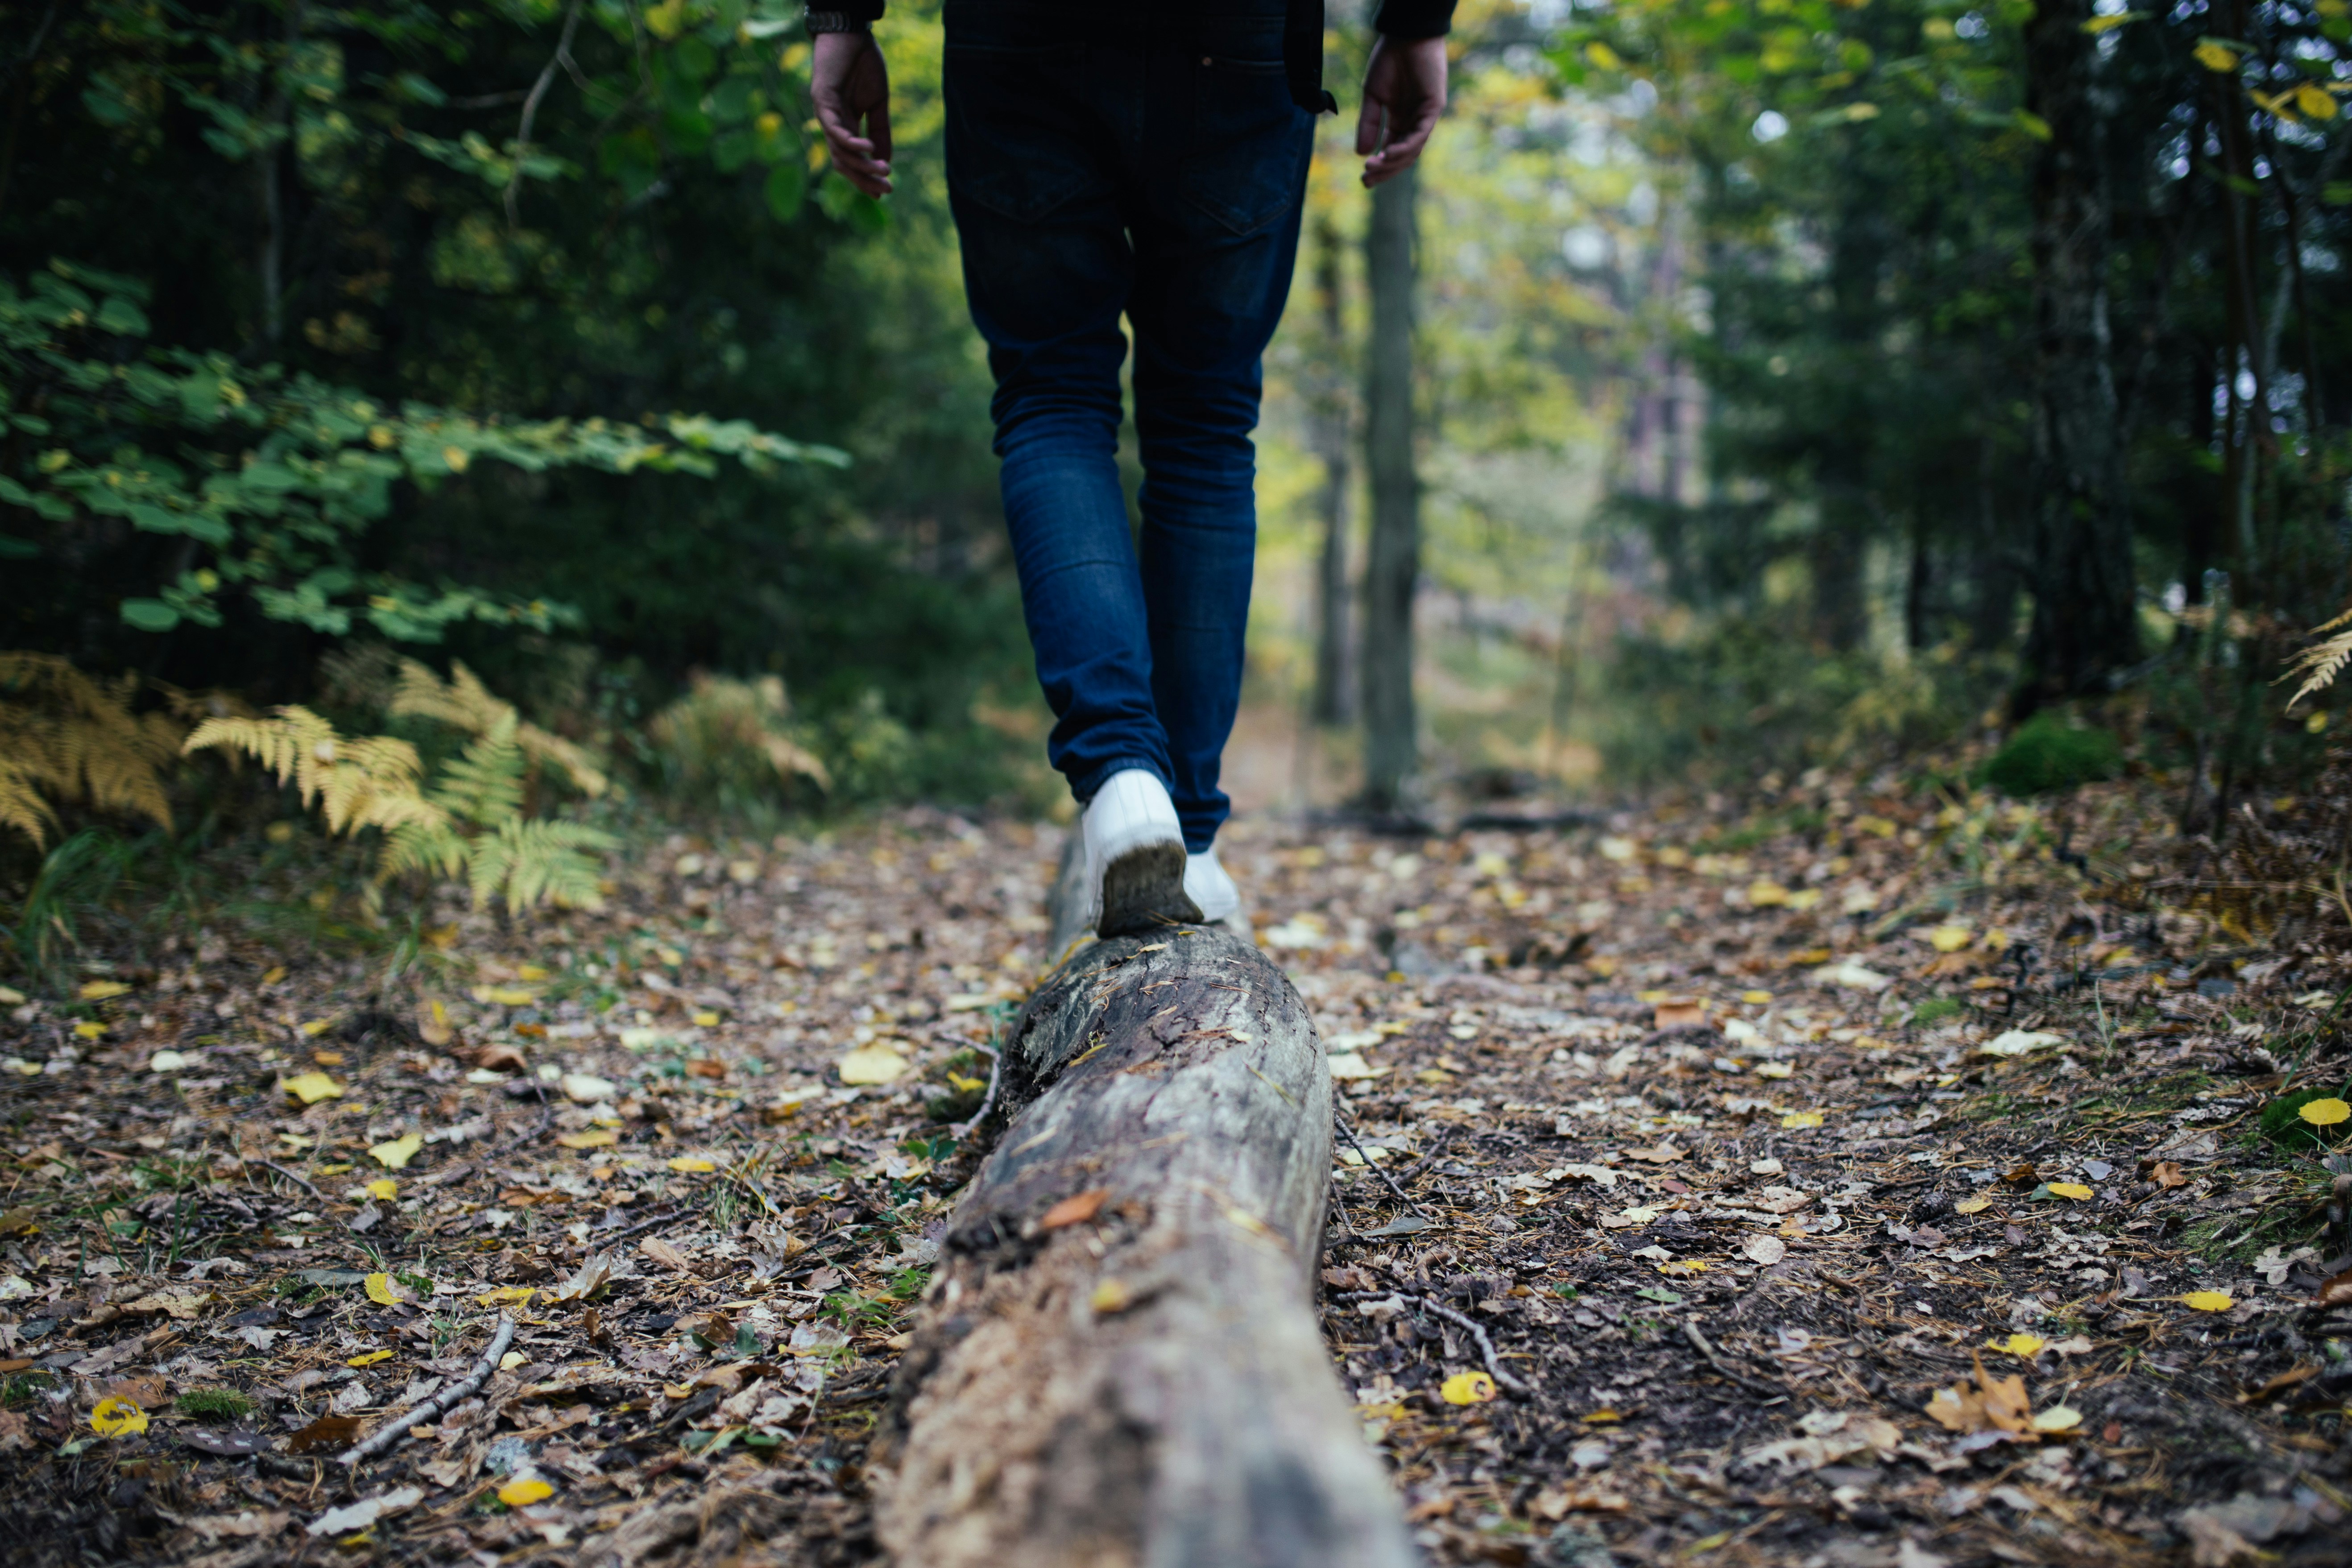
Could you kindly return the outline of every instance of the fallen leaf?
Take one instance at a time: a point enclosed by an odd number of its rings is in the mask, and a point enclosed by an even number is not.
[[[311,1071],[297,1075],[285,1080],[283,1086],[285,1091],[307,1106],[327,1099],[342,1097],[344,1090],[341,1086],[325,1072]]]
[[[2066,1405],[2055,1405],[2032,1415],[2031,1424],[2034,1431],[2043,1434],[2054,1434],[2072,1430],[2081,1426],[2083,1418],[2080,1413]]]
[[[387,1273],[369,1273],[364,1283],[365,1292],[371,1300],[382,1306],[393,1306],[414,1298]]]
[[[1961,1200],[1955,1205],[1955,1212],[1963,1215],[1972,1215],[1983,1212],[1991,1206],[1991,1199],[1979,1195]]]
[[[562,1076],[559,1086],[565,1096],[576,1103],[590,1104],[609,1100],[617,1097],[618,1088],[609,1080],[593,1075],[578,1073],[568,1073]]]
[[[1781,1262],[1786,1256],[1787,1245],[1780,1237],[1768,1235],[1751,1236],[1743,1246],[1743,1255],[1755,1263],[1768,1267]]]
[[[539,999],[538,993],[527,988],[516,986],[495,986],[479,989],[476,994],[478,1000],[507,1006],[518,1007],[534,1005]]]
[[[2186,1293],[2175,1299],[2180,1303],[2199,1311],[2219,1312],[2230,1310],[2234,1304],[2233,1298],[2228,1292],[2210,1290],[2201,1290]]]
[[[130,993],[133,987],[125,983],[109,980],[97,980],[84,983],[78,991],[79,998],[85,1001],[106,1000]]]
[[[373,1146],[367,1151],[370,1156],[385,1168],[393,1170],[404,1169],[410,1161],[424,1146],[421,1135],[410,1133],[396,1139]]]
[[[530,1358],[521,1352],[509,1351],[501,1357],[499,1365],[499,1371],[512,1371],[528,1363]]]
[[[511,1508],[519,1508],[541,1501],[553,1495],[554,1488],[543,1479],[533,1477],[524,1477],[509,1480],[499,1488],[496,1494],[499,1501]]]
[[[397,1184],[390,1178],[378,1178],[364,1184],[364,1189],[372,1198],[386,1201],[395,1200],[398,1191]]]
[[[837,1068],[842,1082],[846,1086],[870,1086],[888,1084],[904,1075],[909,1065],[906,1058],[887,1045],[876,1044],[854,1050],[839,1059]]]
[[[2148,1171],[2147,1179],[2161,1188],[2170,1189],[2186,1185],[2189,1179],[2179,1163],[2168,1161],[2157,1163]]]
[[[2002,1058],[2021,1057],[2037,1051],[2063,1046],[2067,1042],[2063,1036],[2044,1031],[2009,1030],[1979,1047],[1977,1054]]]
[[[2032,1332],[2013,1332],[2003,1342],[1987,1346],[2030,1361],[2035,1357],[2046,1347],[2047,1342]]]
[[[1444,1402],[1457,1405],[1466,1405],[1492,1401],[1498,1394],[1493,1377],[1483,1372],[1465,1372],[1449,1376],[1441,1385],[1440,1395]]]
[[[535,1292],[530,1288],[510,1286],[497,1288],[475,1297],[478,1305],[485,1307],[506,1305],[520,1305],[528,1303]]]
[[[649,1259],[681,1274],[690,1272],[690,1265],[687,1258],[675,1246],[657,1237],[648,1237],[639,1242],[639,1251]]]
[[[2053,1195],[2079,1201],[2091,1199],[2095,1194],[2091,1188],[2081,1184],[2063,1182],[2049,1183],[2044,1190]]]
[[[1802,1130],[1821,1127],[1824,1122],[1824,1113],[1818,1111],[1792,1111],[1782,1116],[1780,1125],[1784,1129]]]
[[[2326,1308],[2352,1305],[2352,1269],[2347,1269],[2331,1277],[2323,1282],[2312,1302],[2314,1306]]]
[[[1359,1052],[1339,1051],[1332,1053],[1326,1058],[1330,1075],[1335,1080],[1375,1079],[1389,1073],[1393,1069],[1384,1067],[1374,1067]]]
[[[681,1173],[713,1173],[717,1168],[714,1162],[707,1158],[696,1156],[682,1156],[667,1162],[667,1170]]]
[[[615,1146],[620,1140],[617,1131],[611,1129],[590,1129],[583,1131],[559,1135],[556,1141],[561,1146],[577,1150],[593,1149]]]
[[[693,1023],[698,1027],[709,1028],[717,1026],[720,1021],[720,1015],[717,1012],[706,1009],[700,1009],[693,1012],[690,1016]]]
[[[449,1023],[446,1008],[442,1002],[436,1000],[431,1002],[417,1026],[418,1037],[425,1043],[438,1047],[449,1045],[454,1037],[454,1031]]]
[[[330,1415],[321,1416],[289,1435],[288,1441],[292,1451],[299,1453],[331,1448],[339,1449],[347,1447],[356,1439],[362,1424],[359,1416],[346,1415]]]
[[[2330,1097],[2309,1101],[2299,1107],[2298,1115],[2304,1121],[2319,1126],[2333,1126],[2352,1118],[2352,1105],[2341,1099]]]
[[[142,1434],[149,1429],[148,1416],[138,1404],[129,1399],[109,1396],[99,1400],[90,1412],[89,1422],[92,1428],[100,1436],[109,1438]]]
[[[344,1364],[355,1368],[362,1368],[379,1363],[392,1358],[394,1352],[389,1350],[375,1350],[348,1359]]]
[[[1108,1188],[1094,1188],[1073,1194],[1059,1201],[1047,1209],[1038,1221],[1042,1229],[1052,1230],[1092,1220],[1109,1195]]]
[[[400,1488],[328,1510],[306,1527],[307,1533],[314,1538],[367,1531],[383,1516],[414,1506],[424,1495],[420,1488],[411,1486]]]
[[[1706,1011],[1702,1002],[1680,999],[1658,1002],[1654,1012],[1654,1028],[1661,1030],[1689,1027],[1704,1027],[1708,1022]]]
[[[1121,1280],[1112,1278],[1100,1280],[1090,1294],[1089,1302],[1093,1311],[1102,1315],[1115,1315],[1129,1309],[1134,1303],[1134,1297],[1129,1288]]]
[[[147,1067],[152,1073],[163,1074],[184,1071],[191,1065],[191,1058],[177,1050],[163,1049],[156,1051],[151,1058]]]
[[[1828,964],[1816,969],[1813,977],[1816,981],[1837,986],[1871,992],[1882,991],[1894,984],[1892,978],[1856,963],[1849,962],[1840,964]]]
[[[1930,929],[1927,935],[1930,945],[1939,953],[1952,953],[1968,945],[1974,934],[1971,927],[1962,924],[1944,924]]]
[[[1926,1408],[1926,1414],[1950,1431],[1964,1436],[1993,1429],[2020,1436],[2032,1431],[2030,1402],[2021,1375],[1995,1379],[1988,1375],[1977,1359],[1973,1385],[1967,1379],[1951,1387],[1936,1390]]]
[[[552,1304],[592,1300],[608,1289],[613,1262],[609,1253],[600,1253],[588,1259],[566,1282],[542,1292],[542,1303]]]
[[[1655,1146],[1629,1148],[1623,1151],[1624,1158],[1657,1164],[1670,1163],[1686,1159],[1688,1152],[1663,1142]]]

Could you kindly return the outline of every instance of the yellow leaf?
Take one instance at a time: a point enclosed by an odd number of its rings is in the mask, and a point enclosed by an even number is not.
[[[299,1026],[300,1031],[304,1036],[314,1037],[327,1029],[331,1025],[332,1019],[323,1018],[303,1022]]]
[[[1824,1113],[1818,1111],[1796,1111],[1784,1114],[1780,1124],[1785,1129],[1799,1130],[1821,1127],[1824,1121]]]
[[[715,1011],[704,1009],[692,1012],[691,1016],[694,1025],[702,1027],[714,1027],[720,1023],[720,1015]]]
[[[510,1287],[498,1288],[477,1296],[477,1303],[481,1306],[519,1305],[529,1301],[534,1292],[530,1288]]]
[[[947,1074],[948,1080],[952,1088],[961,1093],[969,1093],[984,1089],[986,1080],[975,1078],[967,1078],[950,1070]]]
[[[375,1364],[392,1358],[394,1352],[389,1350],[378,1350],[362,1353],[347,1360],[346,1365],[355,1368],[361,1368]]]
[[[344,1089],[326,1073],[313,1071],[300,1074],[286,1079],[283,1086],[287,1093],[299,1100],[306,1105],[314,1104],[324,1100],[342,1097]]]
[[[880,1085],[893,1082],[906,1072],[909,1064],[905,1057],[886,1045],[875,1044],[851,1052],[840,1059],[837,1065],[842,1082],[846,1086]]]
[[[526,963],[519,966],[517,973],[519,978],[526,982],[542,982],[550,978],[550,971],[541,965]]]
[[[1616,70],[1622,68],[1623,62],[1621,57],[1605,43],[1596,40],[1587,44],[1583,52],[1586,58],[1594,68],[1603,70]],[[1612,858],[1624,858],[1620,855]]]
[[[2196,46],[2192,52],[2195,58],[2209,70],[2216,72],[2229,72],[2236,68],[2239,57],[2235,49],[2218,41],[2208,39]]]
[[[1757,1064],[1754,1069],[1757,1077],[1770,1079],[1787,1079],[1792,1076],[1793,1068],[1790,1063],[1767,1061]]]
[[[423,1146],[423,1140],[418,1134],[409,1133],[396,1139],[371,1147],[367,1152],[385,1169],[402,1170]]]
[[[354,1167],[349,1163],[331,1163],[315,1167],[313,1174],[321,1177],[326,1177],[341,1174],[349,1172]]]
[[[372,1273],[367,1276],[364,1284],[365,1292],[371,1300],[380,1305],[390,1306],[398,1304],[404,1298],[388,1273]]]
[[[392,1200],[397,1196],[397,1184],[389,1178],[379,1178],[365,1184],[365,1190],[371,1197],[382,1200]]]
[[[684,1173],[709,1173],[716,1171],[715,1162],[706,1158],[692,1156],[682,1156],[667,1162],[669,1171]]]
[[[1490,1401],[1496,1397],[1497,1391],[1492,1377],[1483,1372],[1467,1372],[1455,1374],[1444,1380],[1440,1389],[1441,1397],[1448,1404],[1465,1405]]]
[[[488,987],[485,994],[485,1000],[502,1005],[520,1007],[532,1005],[539,1000],[538,993],[528,988],[510,986]]]
[[[78,994],[79,999],[86,1001],[104,1000],[128,994],[133,987],[122,982],[109,980],[97,980],[86,983],[79,987]]]
[[[2038,1355],[2046,1345],[2046,1340],[2029,1332],[2013,1332],[2004,1341],[1986,1347],[2003,1351],[2029,1361]]]
[[[142,1434],[148,1430],[148,1418],[142,1408],[134,1401],[109,1395],[98,1401],[91,1411],[89,1418],[92,1428],[99,1436],[109,1438]]]
[[[1927,934],[1931,945],[1937,952],[1946,953],[1954,952],[1968,945],[1973,935],[1972,928],[1962,924],[1944,924],[1931,929]]]
[[[556,1141],[561,1146],[579,1150],[584,1150],[614,1146],[618,1143],[619,1133],[614,1129],[591,1129],[583,1131],[560,1135]]]
[[[2047,1191],[2054,1195],[2077,1200],[2088,1200],[2094,1196],[2093,1189],[2078,1183],[2054,1182],[2047,1184]]]
[[[1990,1207],[1991,1200],[1982,1196],[1973,1196],[1960,1201],[1955,1205],[1955,1212],[1964,1215],[1972,1215],[1982,1212]]]
[[[2329,93],[2313,83],[2306,82],[2296,87],[2294,97],[2296,107],[2309,118],[2324,121],[2335,118],[2339,111],[2338,107]]]
[[[2313,1125],[2330,1126],[2344,1122],[2352,1116],[2352,1107],[2342,1099],[2331,1097],[2309,1101],[2299,1108],[2298,1114],[2301,1119]]]
[[[470,463],[470,455],[461,447],[452,445],[443,447],[440,454],[446,465],[453,473],[464,473]]]
[[[2095,16],[2081,24],[2081,31],[2095,36],[2144,18],[2147,13],[2135,11],[2125,11]]]
[[[2225,1291],[2200,1290],[2185,1294],[2176,1299],[2182,1304],[2195,1310],[2217,1312],[2230,1310],[2234,1304],[2233,1298]]]
[[[1790,901],[1790,892],[1786,888],[1771,880],[1760,879],[1751,882],[1748,889],[1748,896],[1750,905],[1757,908],[1769,908],[1787,905]]]
[[[501,1357],[499,1368],[503,1371],[510,1371],[528,1363],[529,1359],[523,1352],[509,1351]]]
[[[1118,1279],[1107,1279],[1098,1282],[1090,1294],[1090,1305],[1093,1310],[1101,1315],[1114,1315],[1126,1310],[1134,1304],[1134,1298],[1129,1287]]]
[[[519,1478],[509,1481],[498,1489],[497,1496],[501,1502],[512,1508],[519,1508],[541,1501],[554,1494],[552,1485],[538,1478]]]
[[[267,971],[258,983],[260,986],[265,987],[275,985],[285,978],[288,972],[284,966],[278,964]]]
[[[1773,993],[1762,990],[1749,990],[1741,993],[1740,999],[1743,1004],[1753,1005],[1769,1005],[1773,999]]]
[[[107,1031],[107,1026],[101,1022],[87,1020],[76,1023],[73,1032],[78,1038],[93,1039],[103,1036]]]

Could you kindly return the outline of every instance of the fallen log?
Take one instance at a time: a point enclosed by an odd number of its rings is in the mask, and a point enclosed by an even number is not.
[[[1093,943],[1072,955],[1035,994],[1008,1033],[999,1068],[1007,1125],[954,1214],[875,1450],[877,1534],[906,1568],[1399,1568],[1417,1561],[1383,1468],[1367,1448],[1318,1332],[1311,1299],[1332,1157],[1332,1085],[1303,1001],[1244,934],[1193,926]]]

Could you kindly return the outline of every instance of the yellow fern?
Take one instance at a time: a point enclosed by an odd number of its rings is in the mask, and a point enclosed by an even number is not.
[[[177,755],[182,725],[168,712],[136,713],[130,705],[140,686],[135,676],[100,683],[56,655],[0,651],[0,820],[41,846],[58,821],[56,805],[68,803],[147,817],[167,830],[173,826],[163,773]]]
[[[421,763],[413,746],[394,737],[344,738],[324,719],[300,705],[287,705],[265,718],[226,717],[207,720],[185,741],[186,752],[223,746],[252,756],[282,784],[292,784],[304,805],[318,805],[333,833],[347,834],[367,826],[388,830],[410,823],[444,821],[446,813],[420,792]]]
[[[772,675],[748,681],[697,673],[688,692],[656,715],[647,727],[680,782],[700,788],[772,786],[803,777],[824,790],[832,786],[824,763],[796,740],[783,681]]]
[[[2333,633],[2301,651],[2289,664],[2286,674],[2279,678],[2284,681],[2301,672],[2305,679],[2285,706],[2290,710],[2305,698],[2331,685],[2347,664],[2352,661],[2352,610],[2315,628],[2315,635]]]
[[[504,731],[534,763],[551,763],[562,771],[576,788],[592,797],[602,796],[610,783],[583,749],[519,718],[514,707],[493,695],[464,663],[453,661],[451,679],[445,682],[425,665],[404,658],[389,708],[391,713],[430,718],[481,738]]]

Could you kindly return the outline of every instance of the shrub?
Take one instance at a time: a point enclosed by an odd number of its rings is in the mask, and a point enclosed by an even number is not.
[[[2074,727],[2054,712],[2043,711],[2020,728],[1981,770],[1981,781],[2014,798],[2074,789],[2084,784],[2117,777],[2123,767],[2121,742],[2111,731],[2093,727]]]

